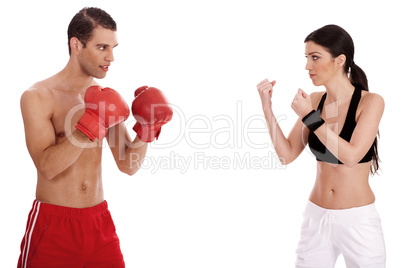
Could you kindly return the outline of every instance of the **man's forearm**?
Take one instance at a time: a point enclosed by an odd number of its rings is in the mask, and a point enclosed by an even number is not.
[[[135,140],[125,148],[124,156],[122,159],[119,164],[119,169],[123,172],[129,175],[132,175],[136,173],[140,168],[144,158],[146,156],[148,145],[148,143],[142,141],[136,136]]]
[[[36,163],[38,171],[40,175],[50,180],[52,179],[64,171],[74,163],[78,158],[81,154],[83,150],[87,147],[88,143],[91,142],[89,138],[79,130],[74,130],[69,137],[59,144],[53,145],[45,149],[42,153],[38,163]]]

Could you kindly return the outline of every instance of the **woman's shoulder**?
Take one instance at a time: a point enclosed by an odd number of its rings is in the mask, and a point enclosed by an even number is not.
[[[314,108],[315,110],[318,106],[318,105],[326,91],[320,91],[318,92],[314,92],[310,94],[311,101]]]
[[[311,98],[317,98],[321,99],[322,97],[326,92],[327,91],[319,91],[317,92],[313,92],[310,94]]]
[[[362,92],[360,104],[363,107],[361,108],[369,107],[373,106],[378,108],[382,108],[386,105],[385,104],[383,97],[377,93],[374,93],[362,90]]]

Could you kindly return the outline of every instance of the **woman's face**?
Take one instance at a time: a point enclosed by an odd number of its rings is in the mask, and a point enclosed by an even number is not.
[[[319,86],[328,84],[335,76],[338,73],[339,69],[336,63],[336,59],[332,57],[332,55],[323,47],[311,41],[305,42],[305,53],[307,60],[305,69],[308,70],[310,78],[315,86]]]

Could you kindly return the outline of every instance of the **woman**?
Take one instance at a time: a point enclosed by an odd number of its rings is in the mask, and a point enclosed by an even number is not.
[[[316,180],[305,211],[300,240],[297,250],[296,267],[334,267],[339,254],[343,254],[347,267],[385,267],[385,245],[379,216],[374,206],[375,198],[368,181],[370,171],[374,174],[378,170],[377,134],[384,107],[383,98],[377,94],[369,93],[366,75],[354,62],[354,45],[351,37],[344,29],[335,25],[327,25],[311,33],[305,40],[306,68],[314,85],[326,87],[326,92],[316,92],[309,95],[299,89],[292,103],[292,108],[300,118],[295,124],[288,137],[284,136],[274,116],[271,105],[271,99],[275,81],[270,82],[266,79],[257,85],[265,117],[269,128],[269,132],[277,154],[283,164],[289,164],[298,157],[308,143],[312,153],[317,157],[317,173]]]

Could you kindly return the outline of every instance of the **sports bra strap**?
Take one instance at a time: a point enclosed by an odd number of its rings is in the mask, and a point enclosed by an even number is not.
[[[325,92],[322,97],[320,102],[317,108],[317,111],[320,111],[321,114],[323,106],[323,105],[325,101],[327,94],[326,92]]]
[[[361,90],[359,90],[355,88],[349,107],[348,113],[345,122],[349,123],[351,122],[355,122],[357,108],[360,100],[361,98]]]

